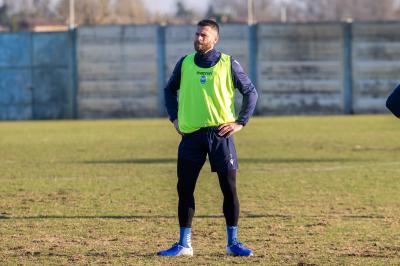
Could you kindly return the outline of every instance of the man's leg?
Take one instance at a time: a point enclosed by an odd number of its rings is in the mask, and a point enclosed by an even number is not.
[[[180,233],[179,242],[175,244],[170,248],[166,250],[158,252],[157,255],[162,256],[178,256],[182,255],[193,256],[193,250],[191,246],[191,227],[192,221],[195,211],[195,205],[194,192],[196,184],[202,165],[185,159],[178,159],[177,170],[178,179],[177,188],[179,200],[178,207],[178,213],[180,229]]]
[[[240,205],[239,202],[236,189],[236,170],[227,170],[229,171],[217,172],[221,189],[224,197],[223,204],[223,211],[225,218],[227,226],[233,227],[237,227],[239,216]]]
[[[210,131],[210,139],[212,140],[209,144],[209,157],[212,171],[217,172],[221,189],[224,195],[223,210],[225,216],[227,228],[227,245],[226,250],[229,255],[242,256],[249,256],[253,254],[251,250],[240,243],[237,238],[239,211],[239,202],[236,189],[236,172],[238,167],[236,150],[233,137],[226,138],[218,135],[218,130],[214,129],[213,131]]]
[[[217,172],[221,189],[223,193],[224,198],[223,205],[223,210],[226,222],[227,234],[227,251],[228,255],[243,256],[250,256],[253,254],[251,249],[246,247],[238,241],[237,235],[238,227],[239,212],[240,208],[236,188],[236,170],[229,170],[225,171],[219,171]]]
[[[195,211],[195,204],[194,193],[197,180],[202,166],[197,163],[184,159],[178,159],[177,171],[178,177],[177,189],[179,198],[178,209],[179,224],[181,228],[191,228],[192,221]]]
[[[177,256],[184,255],[193,256],[193,250],[191,246],[191,225],[195,210],[194,192],[198,176],[203,165],[206,159],[206,152],[201,145],[201,131],[197,132],[183,137],[178,149],[178,154],[177,173],[178,177],[177,188],[179,200],[178,207],[178,213],[180,229],[180,235],[179,242],[175,244],[169,249],[156,253],[161,256]]]

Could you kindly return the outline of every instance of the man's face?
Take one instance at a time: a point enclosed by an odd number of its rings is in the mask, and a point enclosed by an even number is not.
[[[218,34],[215,30],[208,26],[198,26],[197,30],[195,34],[194,43],[194,47],[197,52],[204,53],[212,49],[217,42],[218,40]]]

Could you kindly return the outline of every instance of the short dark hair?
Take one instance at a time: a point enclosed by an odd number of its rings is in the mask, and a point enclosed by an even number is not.
[[[213,20],[209,19],[204,19],[200,21],[199,21],[197,25],[198,26],[203,27],[208,26],[215,30],[219,35],[219,26],[217,22]]]

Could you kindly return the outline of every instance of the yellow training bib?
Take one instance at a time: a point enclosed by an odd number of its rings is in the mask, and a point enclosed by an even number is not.
[[[203,127],[216,126],[221,124],[235,121],[234,98],[235,89],[232,81],[231,64],[230,56],[221,53],[221,57],[215,66],[208,68],[201,68],[196,65],[194,61],[195,52],[186,56],[182,63],[181,74],[181,79],[178,104],[178,115],[179,129],[184,133],[191,133]]]

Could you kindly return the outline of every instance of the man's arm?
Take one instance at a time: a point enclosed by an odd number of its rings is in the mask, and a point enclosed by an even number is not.
[[[181,68],[184,57],[182,57],[177,63],[169,80],[167,83],[166,87],[164,89],[164,95],[165,105],[169,118],[170,121],[173,122],[177,119],[178,115],[178,100],[177,91],[178,91],[180,87],[181,75]]]
[[[218,133],[220,136],[229,137],[242,129],[244,125],[246,125],[254,111],[258,97],[257,91],[248,76],[245,74],[243,69],[237,61],[231,58],[231,69],[234,86],[238,89],[243,96],[242,105],[237,120],[233,123],[229,123],[219,126],[219,131]]]
[[[388,98],[386,102],[386,106],[393,114],[399,118],[400,118],[400,85],[398,85]]]
[[[239,91],[243,96],[242,105],[238,117],[236,121],[239,124],[243,125],[247,124],[256,107],[256,103],[258,98],[258,94],[255,87],[239,63],[231,57],[231,64],[233,81],[234,85]]]

